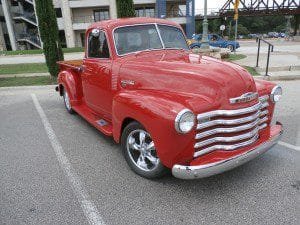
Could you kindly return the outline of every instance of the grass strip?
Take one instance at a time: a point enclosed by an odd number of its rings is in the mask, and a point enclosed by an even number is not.
[[[38,76],[34,77],[21,77],[5,78],[1,78],[0,76],[0,87],[4,87],[21,86],[30,86],[47,85],[56,84],[56,78],[52,78],[49,76]]]
[[[34,49],[30,50],[24,50],[8,51],[0,51],[0,55],[22,55],[39,54],[43,54],[43,50],[41,49]],[[80,47],[76,47],[74,48],[63,48],[63,53],[68,53],[79,52],[83,52],[84,50],[84,48]]]
[[[1,78],[1,74],[14,74],[33,73],[41,73],[48,72],[48,69],[45,63],[31,63],[27,64],[10,64],[0,65],[0,76]]]

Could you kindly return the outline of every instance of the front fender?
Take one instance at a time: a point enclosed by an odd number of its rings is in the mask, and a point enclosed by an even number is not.
[[[187,134],[180,134],[176,132],[174,125],[175,118],[180,111],[186,107],[178,101],[174,101],[174,96],[166,93],[158,95],[149,91],[127,91],[125,92],[121,92],[116,95],[113,100],[113,134],[114,138],[118,143],[120,140],[121,132],[123,121],[128,118],[134,119],[143,125],[150,134],[155,144],[158,156],[165,166],[171,168],[176,163],[186,163],[192,159],[194,149],[193,147],[195,134],[194,130]]]

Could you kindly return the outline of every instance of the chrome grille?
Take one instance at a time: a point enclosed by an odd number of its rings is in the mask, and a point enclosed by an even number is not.
[[[259,103],[258,103],[250,107],[234,110],[217,110],[197,115],[198,124],[197,125],[197,133],[195,137],[196,141],[194,146],[195,150],[194,157],[200,156],[215,150],[233,150],[250,145],[256,141],[259,137],[258,131],[268,126],[267,125],[269,111],[267,111],[269,95],[259,97]]]

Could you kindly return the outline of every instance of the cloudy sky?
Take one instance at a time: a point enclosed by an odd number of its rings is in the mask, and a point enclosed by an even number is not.
[[[219,8],[223,6],[227,0],[207,0],[208,8],[209,9],[214,9]],[[203,9],[204,5],[204,0],[195,0],[195,4],[196,4],[195,6],[196,10],[199,9]]]

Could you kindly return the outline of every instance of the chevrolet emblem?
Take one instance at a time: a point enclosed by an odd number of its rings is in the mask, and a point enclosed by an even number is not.
[[[255,92],[248,92],[250,93],[246,93],[238,97],[232,98],[230,98],[230,102],[231,104],[242,103],[248,102],[253,100],[257,98],[258,98],[258,94],[257,92],[253,93]]]

